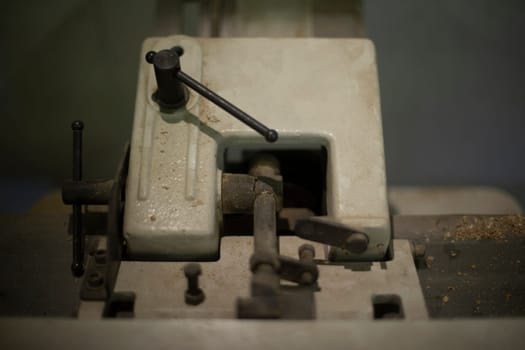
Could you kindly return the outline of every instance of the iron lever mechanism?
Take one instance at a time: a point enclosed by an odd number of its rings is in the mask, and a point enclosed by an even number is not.
[[[73,276],[80,277],[84,274],[84,248],[85,242],[83,228],[82,205],[88,204],[103,205],[109,205],[114,186],[117,180],[113,179],[109,180],[91,181],[86,181],[82,179],[82,136],[84,125],[82,121],[78,120],[73,122],[71,126],[73,134],[73,175],[71,180],[64,181],[62,188],[62,202],[67,205],[72,205],[72,215],[71,222],[73,251],[71,269]]]
[[[269,128],[234,105],[219,95],[209,89],[182,71],[180,64],[180,57],[183,53],[182,47],[173,47],[175,48],[162,50],[158,52],[150,51],[145,56],[146,61],[154,66],[158,89],[153,96],[154,100],[158,103],[161,108],[171,110],[182,107],[187,101],[187,94],[182,84],[187,86],[202,96],[218,106],[260,134],[265,137],[266,141],[271,142],[277,141],[278,135],[277,131]]]

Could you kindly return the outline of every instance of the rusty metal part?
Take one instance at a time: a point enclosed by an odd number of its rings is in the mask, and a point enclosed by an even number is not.
[[[278,251],[278,240],[276,232],[276,222],[275,199],[272,192],[262,192],[257,195],[254,204],[254,253],[250,261],[251,268],[253,273],[251,281],[251,297],[247,298],[239,298],[237,302],[237,312],[239,318],[276,318],[280,317],[280,302],[278,298],[280,283],[280,278],[277,272],[278,267],[274,262],[274,257],[277,257]]]
[[[295,259],[285,256],[279,256],[280,266],[279,274],[282,279],[293,282],[303,285],[311,285],[315,283],[318,279],[319,273],[317,266],[313,261],[304,261]]]
[[[367,235],[346,225],[339,223],[328,217],[310,217],[312,218],[298,220],[295,226],[295,231],[296,235],[302,238],[318,242],[345,249],[353,253],[359,254],[367,250],[369,239]]]
[[[253,213],[255,197],[262,192],[272,192],[275,197],[276,211],[282,209],[283,183],[283,179],[280,173],[280,167],[278,159],[273,155],[266,153],[259,153],[253,157],[250,167],[249,175],[243,174],[238,174],[224,173],[222,177],[222,210],[223,214]]]
[[[275,200],[271,192],[263,192],[256,197],[254,208],[254,253],[250,261],[253,274],[252,290],[255,295],[262,295],[266,296],[270,293],[277,293],[279,286],[279,280],[282,279],[296,283],[309,285],[315,283],[318,277],[318,270],[316,265],[313,260],[307,261],[298,260],[284,256],[278,256],[279,247],[276,232]]]
[[[255,186],[256,178],[252,176],[244,174],[238,174],[224,173],[222,176],[222,189],[221,193],[222,205],[222,210],[223,214],[228,214],[249,213],[253,212],[253,206],[255,199]]]
[[[251,281],[251,298],[238,298],[237,303],[237,317],[242,318],[298,318],[311,319],[315,317],[315,307],[313,289],[309,287],[296,286],[293,290],[283,290],[280,285],[280,278],[300,284],[312,284],[316,282],[318,277],[317,265],[312,261],[303,261],[278,255],[279,245],[276,230],[276,207],[275,198],[270,186],[266,190],[262,190],[257,194],[254,204],[254,253],[250,260],[250,266],[253,273]]]
[[[307,219],[316,215],[311,209],[305,208],[284,208],[279,211],[279,219],[285,223],[286,223],[286,229],[293,233],[297,221],[303,219]]]
[[[267,191],[272,191],[275,197],[275,207],[277,212],[283,208],[283,176],[282,178],[279,162],[275,156],[267,153],[259,153],[253,158],[250,170],[250,175],[256,176],[257,180],[255,187],[255,192],[259,193]]]
[[[257,196],[254,203],[254,252],[268,252],[277,254],[279,250],[278,245],[278,240],[276,232],[276,216],[275,199],[273,193],[269,192],[264,192]]]
[[[270,257],[273,256],[277,257],[279,249],[276,231],[276,220],[275,199],[272,192],[264,192],[256,196],[254,204],[254,258],[266,256]],[[270,262],[260,261],[253,271],[252,286],[252,295],[256,296],[274,294],[278,293],[280,280],[276,266]]]
[[[250,214],[254,212],[254,203],[256,195],[263,192],[272,192],[276,200],[276,210],[280,210],[282,206],[282,180],[278,181],[272,178],[258,178],[250,175],[242,174],[223,173],[222,180],[221,201],[223,214]]]
[[[108,204],[110,197],[112,188],[114,184],[114,179],[98,181],[82,181],[66,180],[62,186],[62,199],[64,204],[88,204],[97,205]]]
[[[251,298],[268,297],[274,297],[278,296],[280,288],[280,278],[278,274],[275,270],[272,265],[266,264],[259,264],[257,268],[252,275],[250,286],[251,290]]]
[[[280,267],[280,263],[279,258],[277,254],[273,252],[259,251],[255,251],[250,258],[250,270],[253,272],[257,271],[260,264],[269,265],[276,271],[279,271]]]
[[[250,299],[250,282],[253,275],[248,267],[253,248],[253,236],[227,236],[222,239],[220,261],[200,262],[203,269],[203,278],[199,278],[199,285],[206,294],[206,301],[197,307],[185,303],[184,294],[187,284],[183,269],[185,262],[166,262],[122,261],[116,292],[134,291],[137,295],[140,302],[135,307],[136,317],[152,319],[159,318],[181,319],[195,318],[218,319],[232,319],[237,317],[235,306],[238,297]],[[318,320],[371,320],[373,312],[371,299],[374,294],[387,292],[399,295],[402,299],[406,320],[421,319],[424,315],[424,300],[421,295],[421,289],[408,242],[394,241],[395,251],[393,260],[383,262],[335,263],[328,261],[322,243],[311,243],[317,252],[315,260],[319,269],[318,286],[296,286],[295,283],[281,281],[280,293],[301,294],[303,289],[314,289],[315,305],[302,305],[303,310],[313,306]],[[290,257],[297,257],[297,249],[304,243],[309,243],[295,236],[280,236],[280,253]],[[513,300],[519,296],[513,293],[512,303],[523,310],[521,299]],[[289,317],[284,308],[288,309],[288,305],[284,305],[282,318]],[[485,286],[488,290],[493,286],[489,284],[476,284],[476,287]],[[443,276],[435,272],[434,284]],[[514,267],[515,276],[520,276],[518,267]],[[434,288],[431,298],[435,299],[437,293]],[[169,281],[170,288],[166,288],[166,281]],[[518,277],[515,284],[520,285]],[[427,285],[423,282],[423,290]],[[501,283],[499,291],[504,287]],[[479,280],[480,276],[473,276]]]

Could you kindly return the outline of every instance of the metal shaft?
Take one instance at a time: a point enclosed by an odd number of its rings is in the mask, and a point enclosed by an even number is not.
[[[278,255],[278,240],[276,232],[275,198],[273,193],[266,193],[257,194],[254,204],[254,252],[266,252]]]
[[[260,296],[265,297],[274,296],[279,293],[280,277],[277,271],[274,259],[278,259],[278,240],[276,232],[276,218],[275,211],[276,205],[273,193],[264,192],[257,195],[254,204],[254,252],[252,259],[259,260],[253,272],[251,284],[251,292],[253,297]]]
[[[84,271],[83,262],[84,251],[84,246],[82,230],[82,211],[81,204],[73,204],[73,249],[73,261],[71,267],[72,272],[75,277],[79,277],[83,275]],[[73,181],[82,181],[82,139],[83,123],[80,121],[76,121],[72,123],[73,137]]]
[[[236,118],[262,135],[269,142],[275,142],[278,138],[278,133],[274,130],[269,128],[240,109],[219,95],[209,89],[183,72],[179,70],[176,74],[177,79],[192,89]]]
[[[174,109],[181,107],[186,103],[186,96],[182,83],[176,79],[174,72],[180,70],[180,63],[179,59],[180,53],[173,49],[168,50],[162,50],[157,53],[151,51],[146,54],[146,59],[149,63],[154,64],[154,69],[158,88],[153,97],[161,107],[161,108]]]

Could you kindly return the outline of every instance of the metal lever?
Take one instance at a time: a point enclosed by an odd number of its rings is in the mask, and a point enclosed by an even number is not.
[[[327,217],[309,217],[311,218],[298,220],[294,229],[296,235],[304,239],[318,242],[345,249],[356,254],[360,254],[364,252],[368,249],[369,241],[368,235],[353,228],[337,222],[331,218]]]
[[[71,267],[71,271],[75,277],[81,277],[84,273],[84,268],[83,264],[84,254],[84,246],[82,228],[82,208],[80,203],[75,203],[72,205],[73,211],[73,245],[73,259]],[[77,120],[72,123],[73,139],[73,181],[78,182],[82,181],[82,132],[84,126],[82,122]]]
[[[201,95],[227,112],[260,134],[265,137],[266,141],[271,142],[277,141],[278,137],[277,131],[269,128],[202,84],[192,78],[181,70],[179,59],[183,52],[182,48],[176,47],[172,49],[162,50],[158,52],[150,51],[145,56],[147,62],[154,65],[155,72],[158,88],[157,92],[154,94],[154,98],[161,108],[174,109],[181,107],[186,103],[187,97],[182,83]]]

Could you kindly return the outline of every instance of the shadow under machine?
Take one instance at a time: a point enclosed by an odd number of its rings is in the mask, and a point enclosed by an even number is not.
[[[346,322],[391,318],[413,321],[428,319],[428,309],[417,268],[424,259],[426,239],[411,233],[421,231],[440,233],[439,223],[407,218],[394,226],[387,202],[383,140],[375,55],[371,41],[358,39],[209,39],[174,36],[148,39],[143,45],[131,142],[127,145],[114,179],[100,182],[83,181],[81,171],[82,122],[74,122],[74,178],[63,186],[64,202],[73,206],[71,222],[74,249],[73,274],[83,276],[78,319],[114,317],[189,319],[195,323],[229,319],[235,327],[253,327],[241,319],[320,320],[312,324],[312,333],[321,332],[325,321],[337,330]],[[90,236],[85,245],[83,228],[100,213],[80,210],[83,205],[107,204],[105,236]],[[459,218],[450,216],[442,219],[450,224]],[[202,323],[211,329],[222,326],[212,323]],[[282,326],[293,330],[294,322]],[[403,232],[392,232],[404,225]]]

